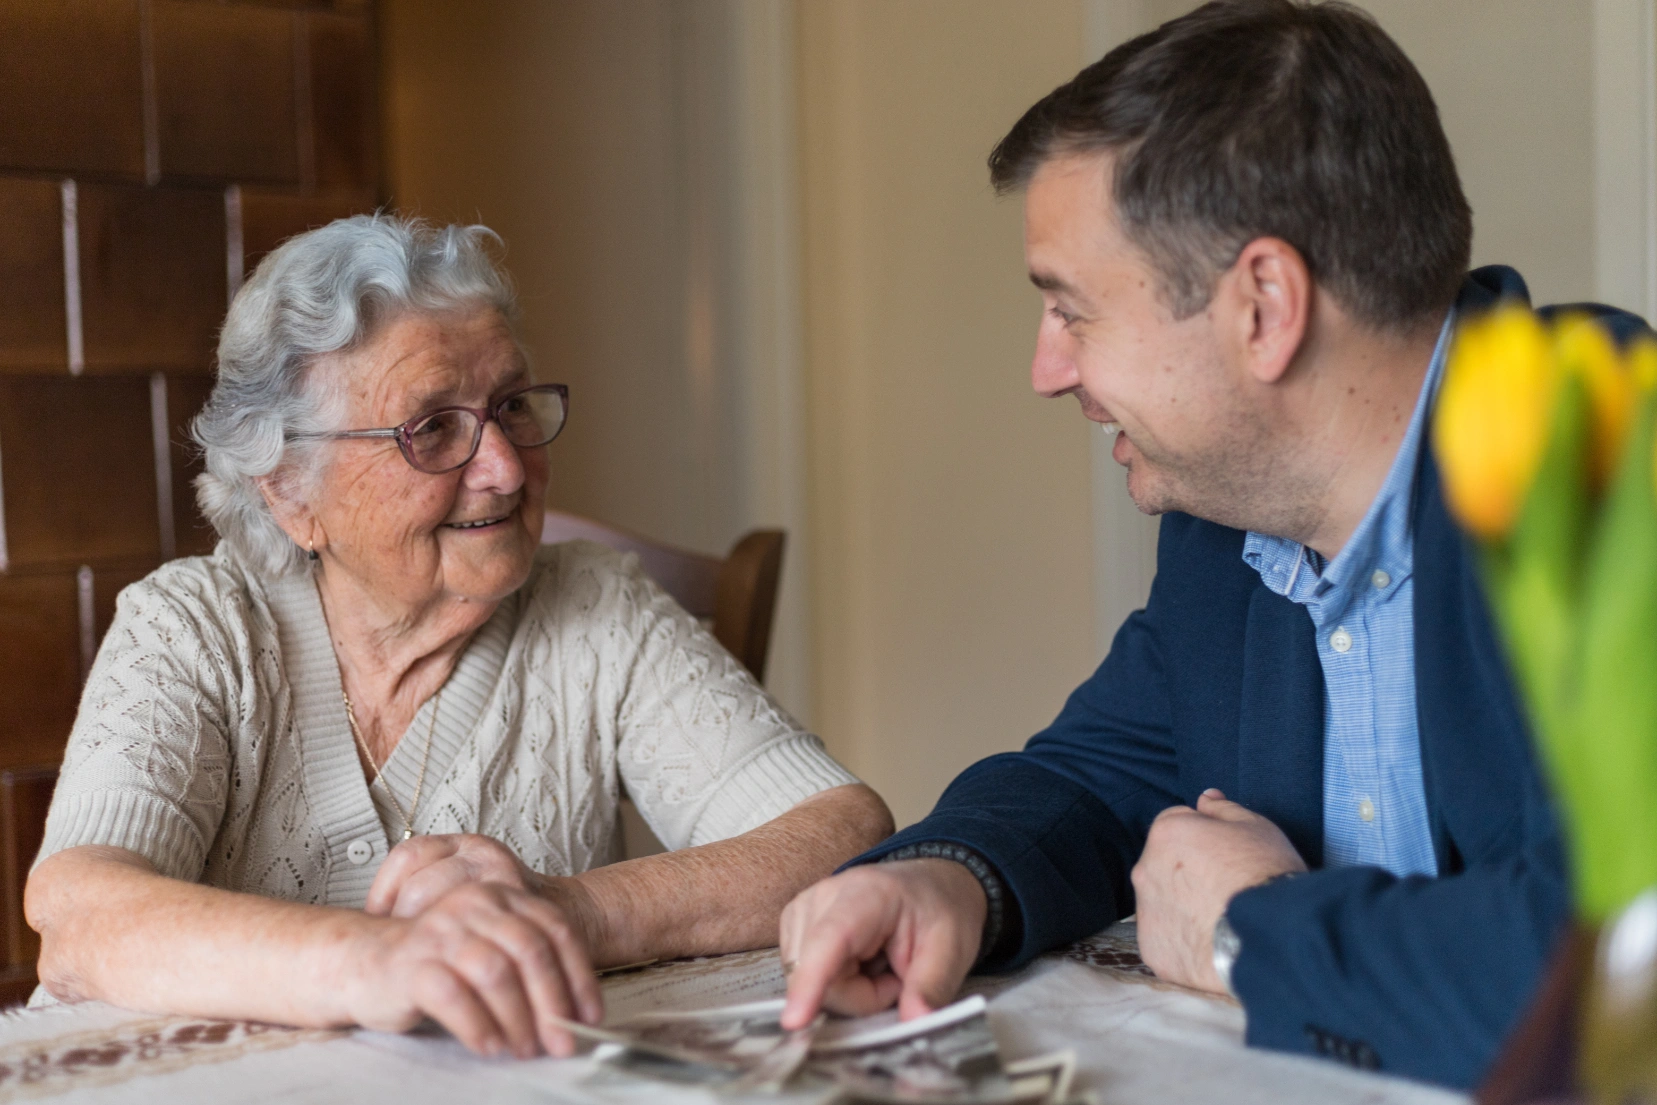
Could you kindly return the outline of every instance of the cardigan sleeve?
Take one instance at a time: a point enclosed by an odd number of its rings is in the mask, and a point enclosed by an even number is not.
[[[668,848],[677,849],[732,837],[757,827],[818,792],[859,780],[827,754],[819,738],[801,728],[716,639],[645,574],[635,556],[598,553],[611,561],[612,598],[620,606],[618,624],[622,657],[616,714],[618,771],[645,821]]]
[[[163,875],[196,882],[225,813],[231,760],[227,732],[233,704],[231,663],[236,651],[221,620],[235,609],[186,571],[166,569],[125,589],[86,684],[49,811],[43,844],[36,863],[62,850],[85,845],[116,846],[144,856]]]

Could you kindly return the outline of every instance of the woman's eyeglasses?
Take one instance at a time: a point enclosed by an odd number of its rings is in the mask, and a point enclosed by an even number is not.
[[[465,466],[476,454],[486,422],[495,421],[508,441],[517,448],[532,448],[548,444],[558,436],[566,422],[568,406],[568,386],[560,384],[532,386],[507,395],[489,408],[447,407],[418,416],[397,427],[313,433],[289,433],[286,440],[362,438],[394,438],[404,458],[415,470],[436,475]]]

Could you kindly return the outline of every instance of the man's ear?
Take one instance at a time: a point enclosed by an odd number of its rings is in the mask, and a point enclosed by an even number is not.
[[[1307,265],[1298,250],[1280,238],[1261,237],[1248,242],[1218,283],[1215,295],[1225,309],[1234,353],[1253,379],[1270,385],[1281,380],[1299,351],[1307,332],[1314,288]]]
[[[256,482],[259,490],[279,527],[302,549],[311,550],[326,543],[317,520],[307,504],[288,494],[287,482],[279,471],[259,478]]]

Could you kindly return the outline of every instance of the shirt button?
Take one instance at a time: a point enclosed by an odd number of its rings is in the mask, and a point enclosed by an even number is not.
[[[1390,584],[1391,578],[1389,574],[1383,570],[1376,570],[1372,576],[1372,584],[1377,589],[1384,589]]]
[[[1375,808],[1373,802],[1367,797],[1360,800],[1358,807],[1358,812],[1361,819],[1365,822],[1373,822],[1375,815]]]
[[[1330,646],[1338,653],[1344,654],[1349,651],[1353,644],[1353,640],[1349,632],[1343,627],[1337,627],[1329,639]]]
[[[369,862],[373,856],[373,846],[366,840],[359,839],[351,842],[346,849],[347,857],[352,864],[360,866]]]

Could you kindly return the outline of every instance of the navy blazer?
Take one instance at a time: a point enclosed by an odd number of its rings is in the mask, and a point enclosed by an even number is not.
[[[1057,719],[1019,752],[993,756],[968,768],[947,789],[932,814],[853,862],[868,862],[911,842],[949,841],[973,848],[989,860],[1009,891],[1008,928],[982,967],[1012,969],[1044,951],[1097,931],[1135,910],[1130,874],[1157,813],[1213,787],[1279,825],[1313,871],[1239,893],[1227,913],[1243,944],[1231,980],[1247,1011],[1249,1044],[1317,1054],[1465,1089],[1478,1081],[1528,1002],[1570,913],[1562,839],[1481,591],[1470,547],[1446,511],[1431,448],[1424,442],[1414,493],[1414,621],[1417,706],[1427,809],[1440,876],[1399,878],[1375,867],[1321,868],[1323,828],[1324,685],[1310,617],[1304,608],[1269,590],[1241,557],[1244,532],[1176,513],[1161,522],[1157,571],[1147,606],[1126,619],[1098,671],[1072,694]],[[1472,273],[1457,304],[1464,315],[1528,293],[1516,271],[1494,267]],[[1638,318],[1605,307],[1577,305],[1601,317],[1621,341],[1644,327]]]

